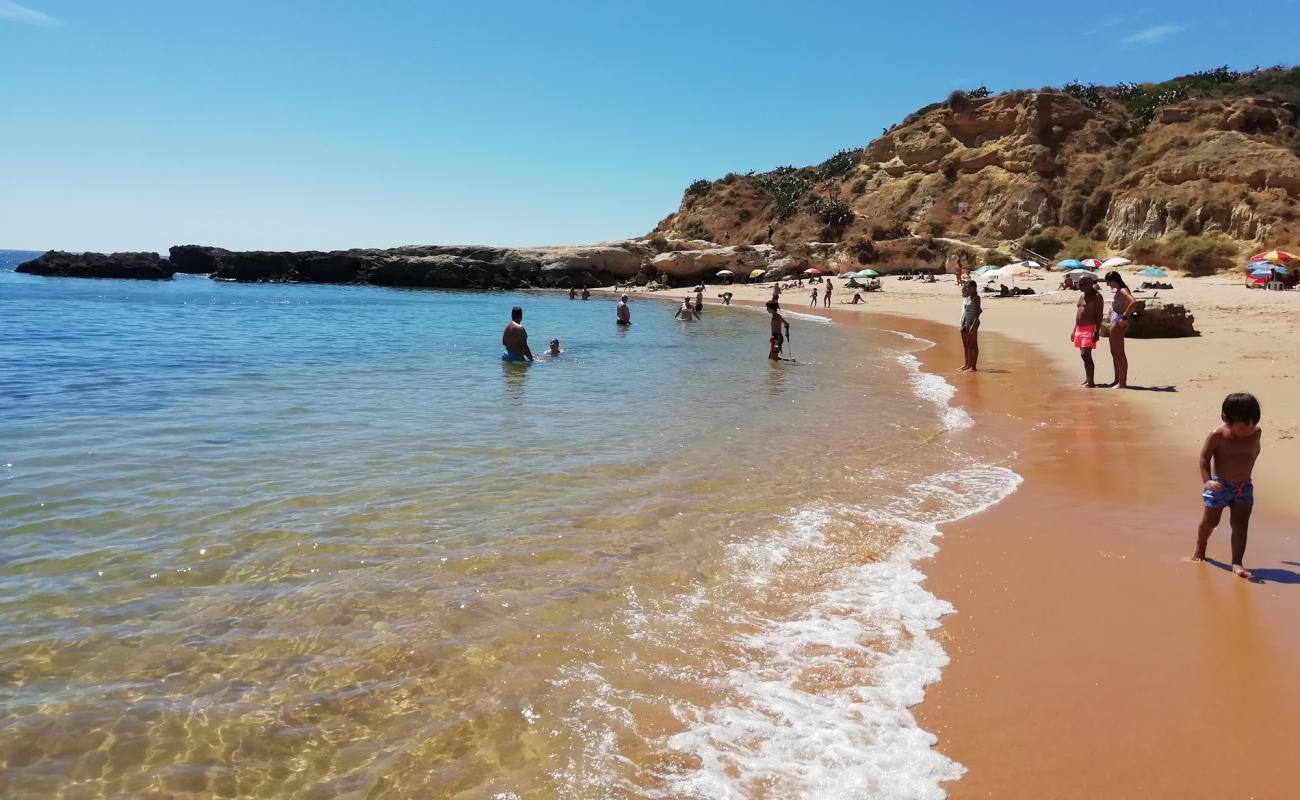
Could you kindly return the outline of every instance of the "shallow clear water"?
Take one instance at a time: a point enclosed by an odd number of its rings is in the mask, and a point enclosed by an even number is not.
[[[956,432],[971,426],[943,381],[922,373],[912,353],[925,344],[882,331],[793,317],[795,364],[768,364],[764,313],[709,305],[701,322],[674,322],[672,304],[634,301],[631,330],[614,327],[612,300],[572,301],[555,294],[398,291],[368,287],[235,285],[182,276],[168,283],[47,279],[0,272],[0,721],[0,795],[13,798],[134,796],[157,791],[180,797],[739,797],[940,797],[939,780],[960,774],[905,711],[946,661],[927,633],[947,607],[923,590],[913,562],[929,553],[935,525],[996,501],[1016,486],[1014,473],[966,459]],[[566,355],[530,366],[502,365],[499,339],[511,305],[522,305],[535,351],[558,335]]]

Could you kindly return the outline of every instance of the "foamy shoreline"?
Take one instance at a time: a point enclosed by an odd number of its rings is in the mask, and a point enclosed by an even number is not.
[[[952,662],[915,712],[922,728],[936,732],[937,749],[969,770],[950,790],[956,796],[1042,796],[1087,798],[1096,796],[1285,797],[1290,788],[1288,747],[1300,717],[1300,638],[1292,622],[1300,608],[1300,545],[1294,521],[1300,518],[1300,445],[1293,436],[1300,384],[1291,365],[1300,349],[1300,294],[1248,291],[1232,276],[1197,279],[1174,277],[1159,299],[1185,303],[1195,316],[1201,338],[1130,341],[1131,384],[1175,391],[1083,390],[1078,356],[1066,340],[1076,295],[1065,293],[986,301],[981,334],[983,375],[957,375],[958,287],[950,276],[936,285],[885,279],[885,289],[855,306],[836,304],[832,314],[881,313],[883,326],[939,342],[920,356],[923,370],[951,377],[958,404],[980,419],[1008,415],[1008,437],[1033,429],[1032,444],[1016,463],[1027,479],[1022,489],[992,510],[944,527],[945,542],[925,569],[927,589],[957,608],[938,632]],[[1254,475],[1260,494],[1246,564],[1266,570],[1271,582],[1250,586],[1211,566],[1182,564],[1198,515],[1195,453],[1227,392],[1256,392],[1264,407],[1265,448]],[[738,302],[761,303],[770,298],[771,286],[727,286]],[[1097,352],[1099,380],[1111,379],[1106,345]],[[788,292],[788,306],[805,313],[807,290]],[[1226,555],[1226,523],[1211,542],[1211,554]],[[1214,761],[1216,770],[1184,769],[1181,765]],[[657,294],[678,302],[687,289]],[[852,298],[837,279],[836,300]]]

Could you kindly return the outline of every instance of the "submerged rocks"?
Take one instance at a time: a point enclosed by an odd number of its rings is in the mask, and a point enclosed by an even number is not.
[[[125,279],[166,280],[173,278],[174,271],[169,263],[153,252],[124,252],[108,254],[91,252],[77,254],[61,251],[49,251],[37,258],[17,266],[16,272],[55,277],[108,278]]]

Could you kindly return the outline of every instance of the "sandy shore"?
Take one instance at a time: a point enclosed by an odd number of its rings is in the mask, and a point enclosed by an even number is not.
[[[938,557],[925,567],[930,589],[957,606],[941,632],[953,662],[916,711],[923,727],[939,736],[938,746],[969,769],[964,778],[948,787],[951,797],[1055,797],[1281,798],[1298,796],[1291,770],[1300,722],[1300,603],[1300,443],[1294,409],[1300,401],[1300,293],[1251,292],[1231,278],[1179,279],[1160,298],[1186,304],[1195,316],[1201,338],[1129,341],[1131,391],[1082,389],[1078,356],[1067,340],[1076,293],[985,300],[980,375],[957,373],[962,358],[955,326],[960,304],[954,279],[932,284],[884,279],[884,292],[864,295],[864,305],[840,305],[853,295],[837,285],[835,313],[879,315],[879,324],[940,342],[921,356],[926,369],[948,377],[990,441],[1014,447],[1025,484],[1012,498],[990,511],[945,530]],[[1210,544],[1211,564],[1187,564],[1200,509],[1196,458],[1200,443],[1215,422],[1223,396],[1249,390],[1261,398],[1265,441],[1255,473],[1258,500],[1246,562],[1263,580],[1249,584],[1228,573],[1226,521]],[[771,285],[729,287],[738,300],[760,302],[771,296]],[[809,312],[807,288],[786,293],[784,307]],[[1099,380],[1111,380],[1110,358],[1104,344],[1097,354]]]

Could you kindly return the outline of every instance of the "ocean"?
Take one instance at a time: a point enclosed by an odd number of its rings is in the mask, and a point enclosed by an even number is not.
[[[40,278],[11,271],[24,256],[0,251],[0,795],[11,798],[164,796],[266,798],[939,798],[962,770],[908,712],[948,661],[933,632],[950,606],[924,589],[922,568],[942,525],[998,503],[1021,481],[1004,463],[989,460],[978,422],[953,402],[954,389],[916,358],[931,343],[882,328],[791,313],[793,363],[768,363],[765,312],[709,303],[700,322],[674,321],[674,304],[636,298],[631,328],[616,328],[612,298],[571,301],[563,293],[414,291],[354,286],[228,284],[185,275],[167,283]],[[556,336],[566,353],[526,366],[501,363],[500,331],[518,304],[537,354]]]

